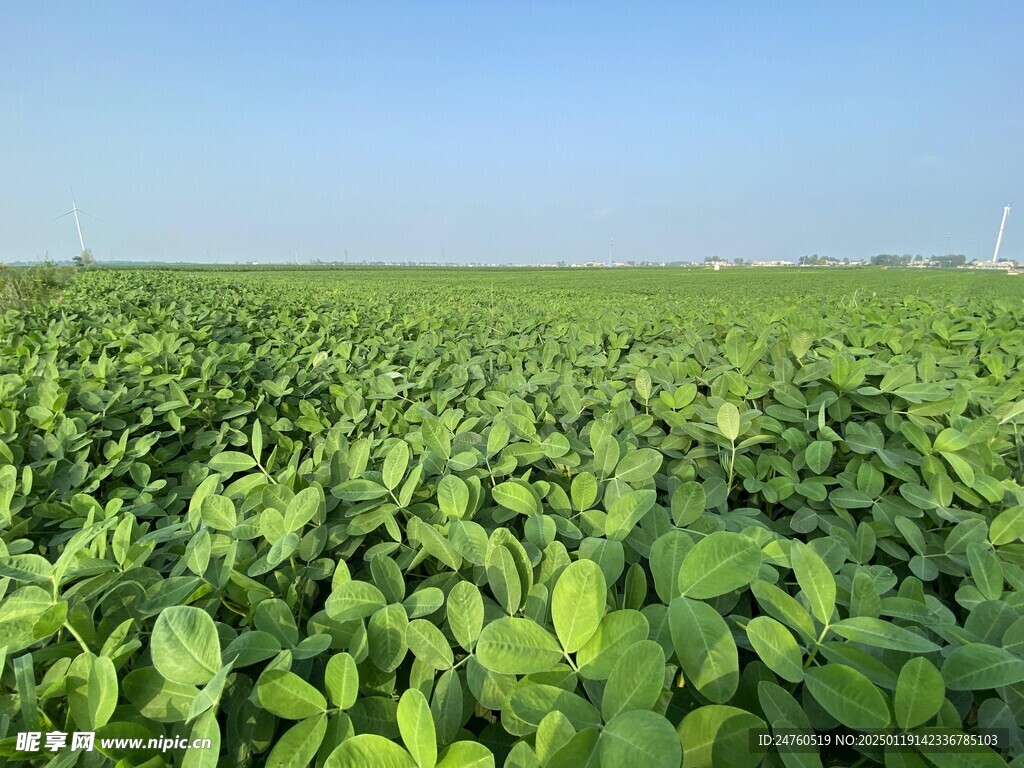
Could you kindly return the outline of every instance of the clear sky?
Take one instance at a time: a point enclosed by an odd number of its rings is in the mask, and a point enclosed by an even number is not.
[[[6,0],[0,12],[0,260],[72,257],[79,249],[69,211],[72,184],[80,207],[103,220],[82,219],[87,245],[102,259],[237,260],[341,259],[424,260],[475,261],[549,262],[600,259],[633,259],[794,259],[809,253],[861,259],[881,252],[991,256],[1004,203],[1017,203],[1004,235],[1003,256],[1024,260],[1024,4],[1017,0],[858,2],[277,2],[46,2]]]

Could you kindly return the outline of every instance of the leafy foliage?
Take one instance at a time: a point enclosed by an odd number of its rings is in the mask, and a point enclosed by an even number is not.
[[[27,730],[210,737],[217,750],[93,754],[81,765],[365,766],[821,766],[818,755],[751,750],[750,734],[765,728],[1009,730],[1008,749],[976,755],[979,765],[1024,755],[1024,445],[1024,305],[1011,278],[973,275],[813,274],[634,272],[210,272],[89,270],[46,313],[6,309],[0,319],[0,759],[18,761],[13,734]],[[834,765],[942,765],[945,757],[861,749],[820,755]]]
[[[70,269],[58,266],[48,261],[35,267],[11,267],[0,264],[0,313],[9,308],[29,309],[36,305],[57,298],[70,282]]]

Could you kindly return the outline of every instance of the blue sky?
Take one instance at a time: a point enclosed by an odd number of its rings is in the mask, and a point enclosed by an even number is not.
[[[1007,226],[1002,255],[1024,260],[1024,53],[1020,45],[1024,6],[1019,2],[512,2],[250,3],[46,2],[7,0],[0,9],[0,260],[72,257],[78,248],[72,221],[52,219],[70,208],[69,184],[82,208],[103,220],[83,219],[86,241],[100,259],[223,260],[335,259],[422,260],[479,261],[546,262],[603,259],[611,249],[615,259],[796,258],[810,252],[857,259],[879,253],[962,253],[990,259],[1003,204],[1020,201]]]

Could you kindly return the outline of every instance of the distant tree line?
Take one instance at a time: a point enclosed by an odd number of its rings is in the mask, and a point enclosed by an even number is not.
[[[910,266],[916,263],[922,263],[930,267],[947,268],[954,268],[964,265],[967,261],[966,255],[960,254],[935,255],[926,257],[919,254],[915,255],[905,254],[901,255],[891,254],[879,254],[871,258],[871,264],[878,266]]]

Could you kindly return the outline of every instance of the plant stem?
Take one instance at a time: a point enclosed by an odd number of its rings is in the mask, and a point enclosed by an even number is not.
[[[76,640],[85,653],[91,653],[90,649],[81,636],[68,621],[65,621],[63,625]]]
[[[812,650],[804,664],[804,669],[810,668],[809,667],[816,656],[824,639],[830,628],[830,624],[826,623],[821,633],[815,642],[815,646]]]

